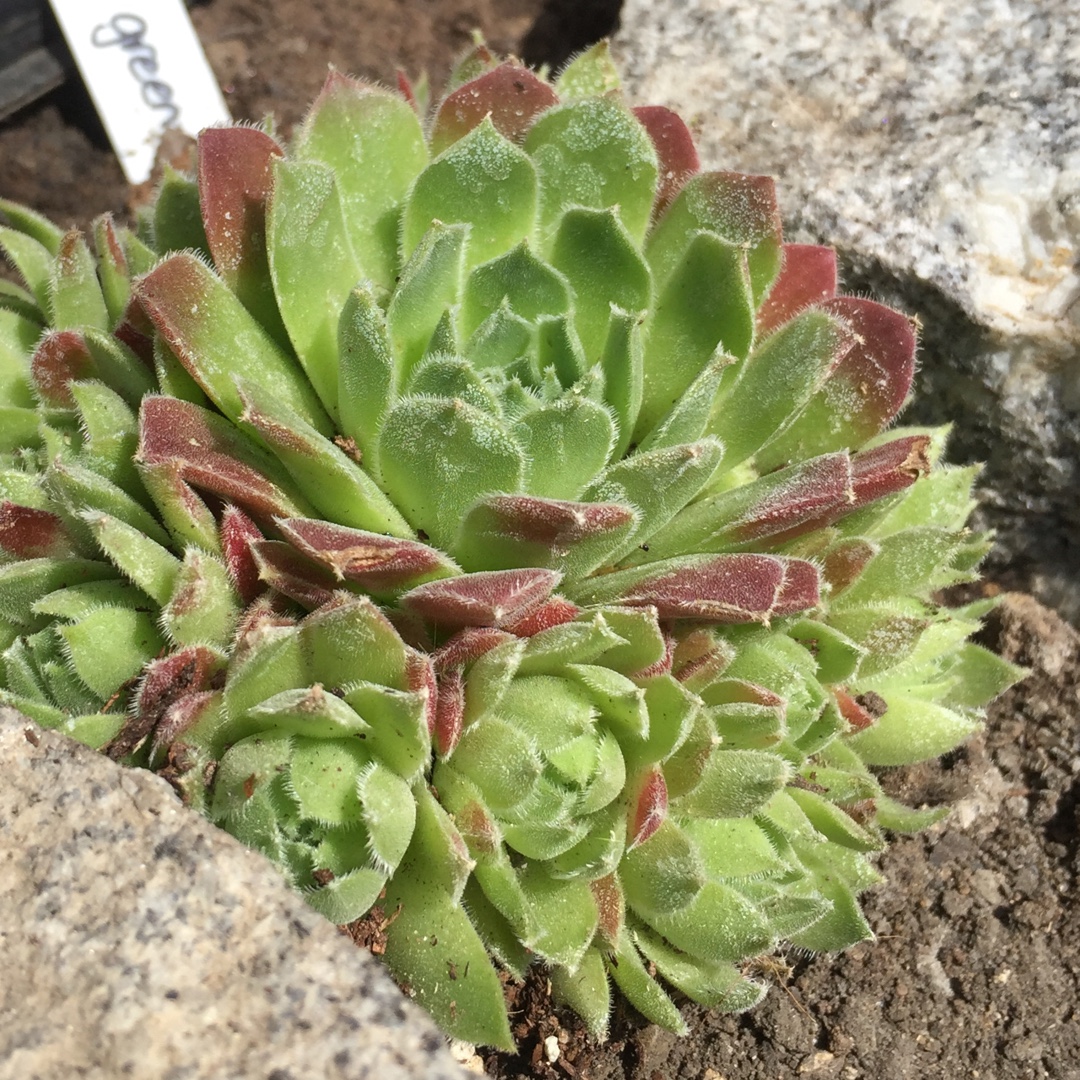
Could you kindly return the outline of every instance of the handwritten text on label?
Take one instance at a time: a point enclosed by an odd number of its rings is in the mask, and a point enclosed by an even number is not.
[[[162,130],[175,124],[181,112],[174,102],[174,91],[168,83],[156,78],[159,72],[159,67],[156,50],[143,39],[148,29],[146,21],[137,15],[128,13],[117,13],[106,23],[95,26],[91,38],[92,44],[99,49],[116,46],[129,55],[128,66],[140,86],[143,100],[154,110],[164,110],[165,114],[161,122]]]

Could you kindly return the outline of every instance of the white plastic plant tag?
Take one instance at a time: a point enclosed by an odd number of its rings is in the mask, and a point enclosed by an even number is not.
[[[166,128],[177,128],[194,137],[204,126],[231,122],[228,109],[181,0],[51,0],[53,9],[129,182],[140,183],[149,179],[158,145]]]

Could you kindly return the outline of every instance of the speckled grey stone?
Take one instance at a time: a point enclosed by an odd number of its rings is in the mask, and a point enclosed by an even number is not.
[[[9,709],[0,708],[0,1046],[0,1075],[6,1080],[66,1080],[70,1078],[170,1080],[336,1080],[342,1078],[457,1080],[463,1076],[429,1019],[402,995],[369,954],[360,951],[288,890],[270,864],[183,807],[165,782],[146,772],[125,769],[55,733],[42,730]]]
[[[840,249],[848,291],[867,291],[920,317],[924,326],[917,404],[907,419],[956,423],[952,459],[986,461],[987,519],[1000,530],[996,559],[1022,566],[1019,581],[1075,619],[1080,612],[1080,326],[1080,5],[1073,0],[711,0],[626,0],[615,50],[633,101],[671,105],[693,123],[706,167],[776,174],[789,239],[831,242]]]

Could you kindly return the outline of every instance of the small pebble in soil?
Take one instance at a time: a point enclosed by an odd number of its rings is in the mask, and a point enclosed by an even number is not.
[[[450,1039],[449,1044],[449,1050],[451,1055],[466,1071],[482,1075],[484,1071],[483,1061],[476,1051],[476,1047],[471,1043],[458,1039]]]

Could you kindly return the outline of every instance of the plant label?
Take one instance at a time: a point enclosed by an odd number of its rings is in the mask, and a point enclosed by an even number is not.
[[[230,121],[228,109],[181,0],[51,0],[52,7],[129,182],[144,183],[150,176],[158,146],[165,131],[174,127],[194,137],[204,127]]]

